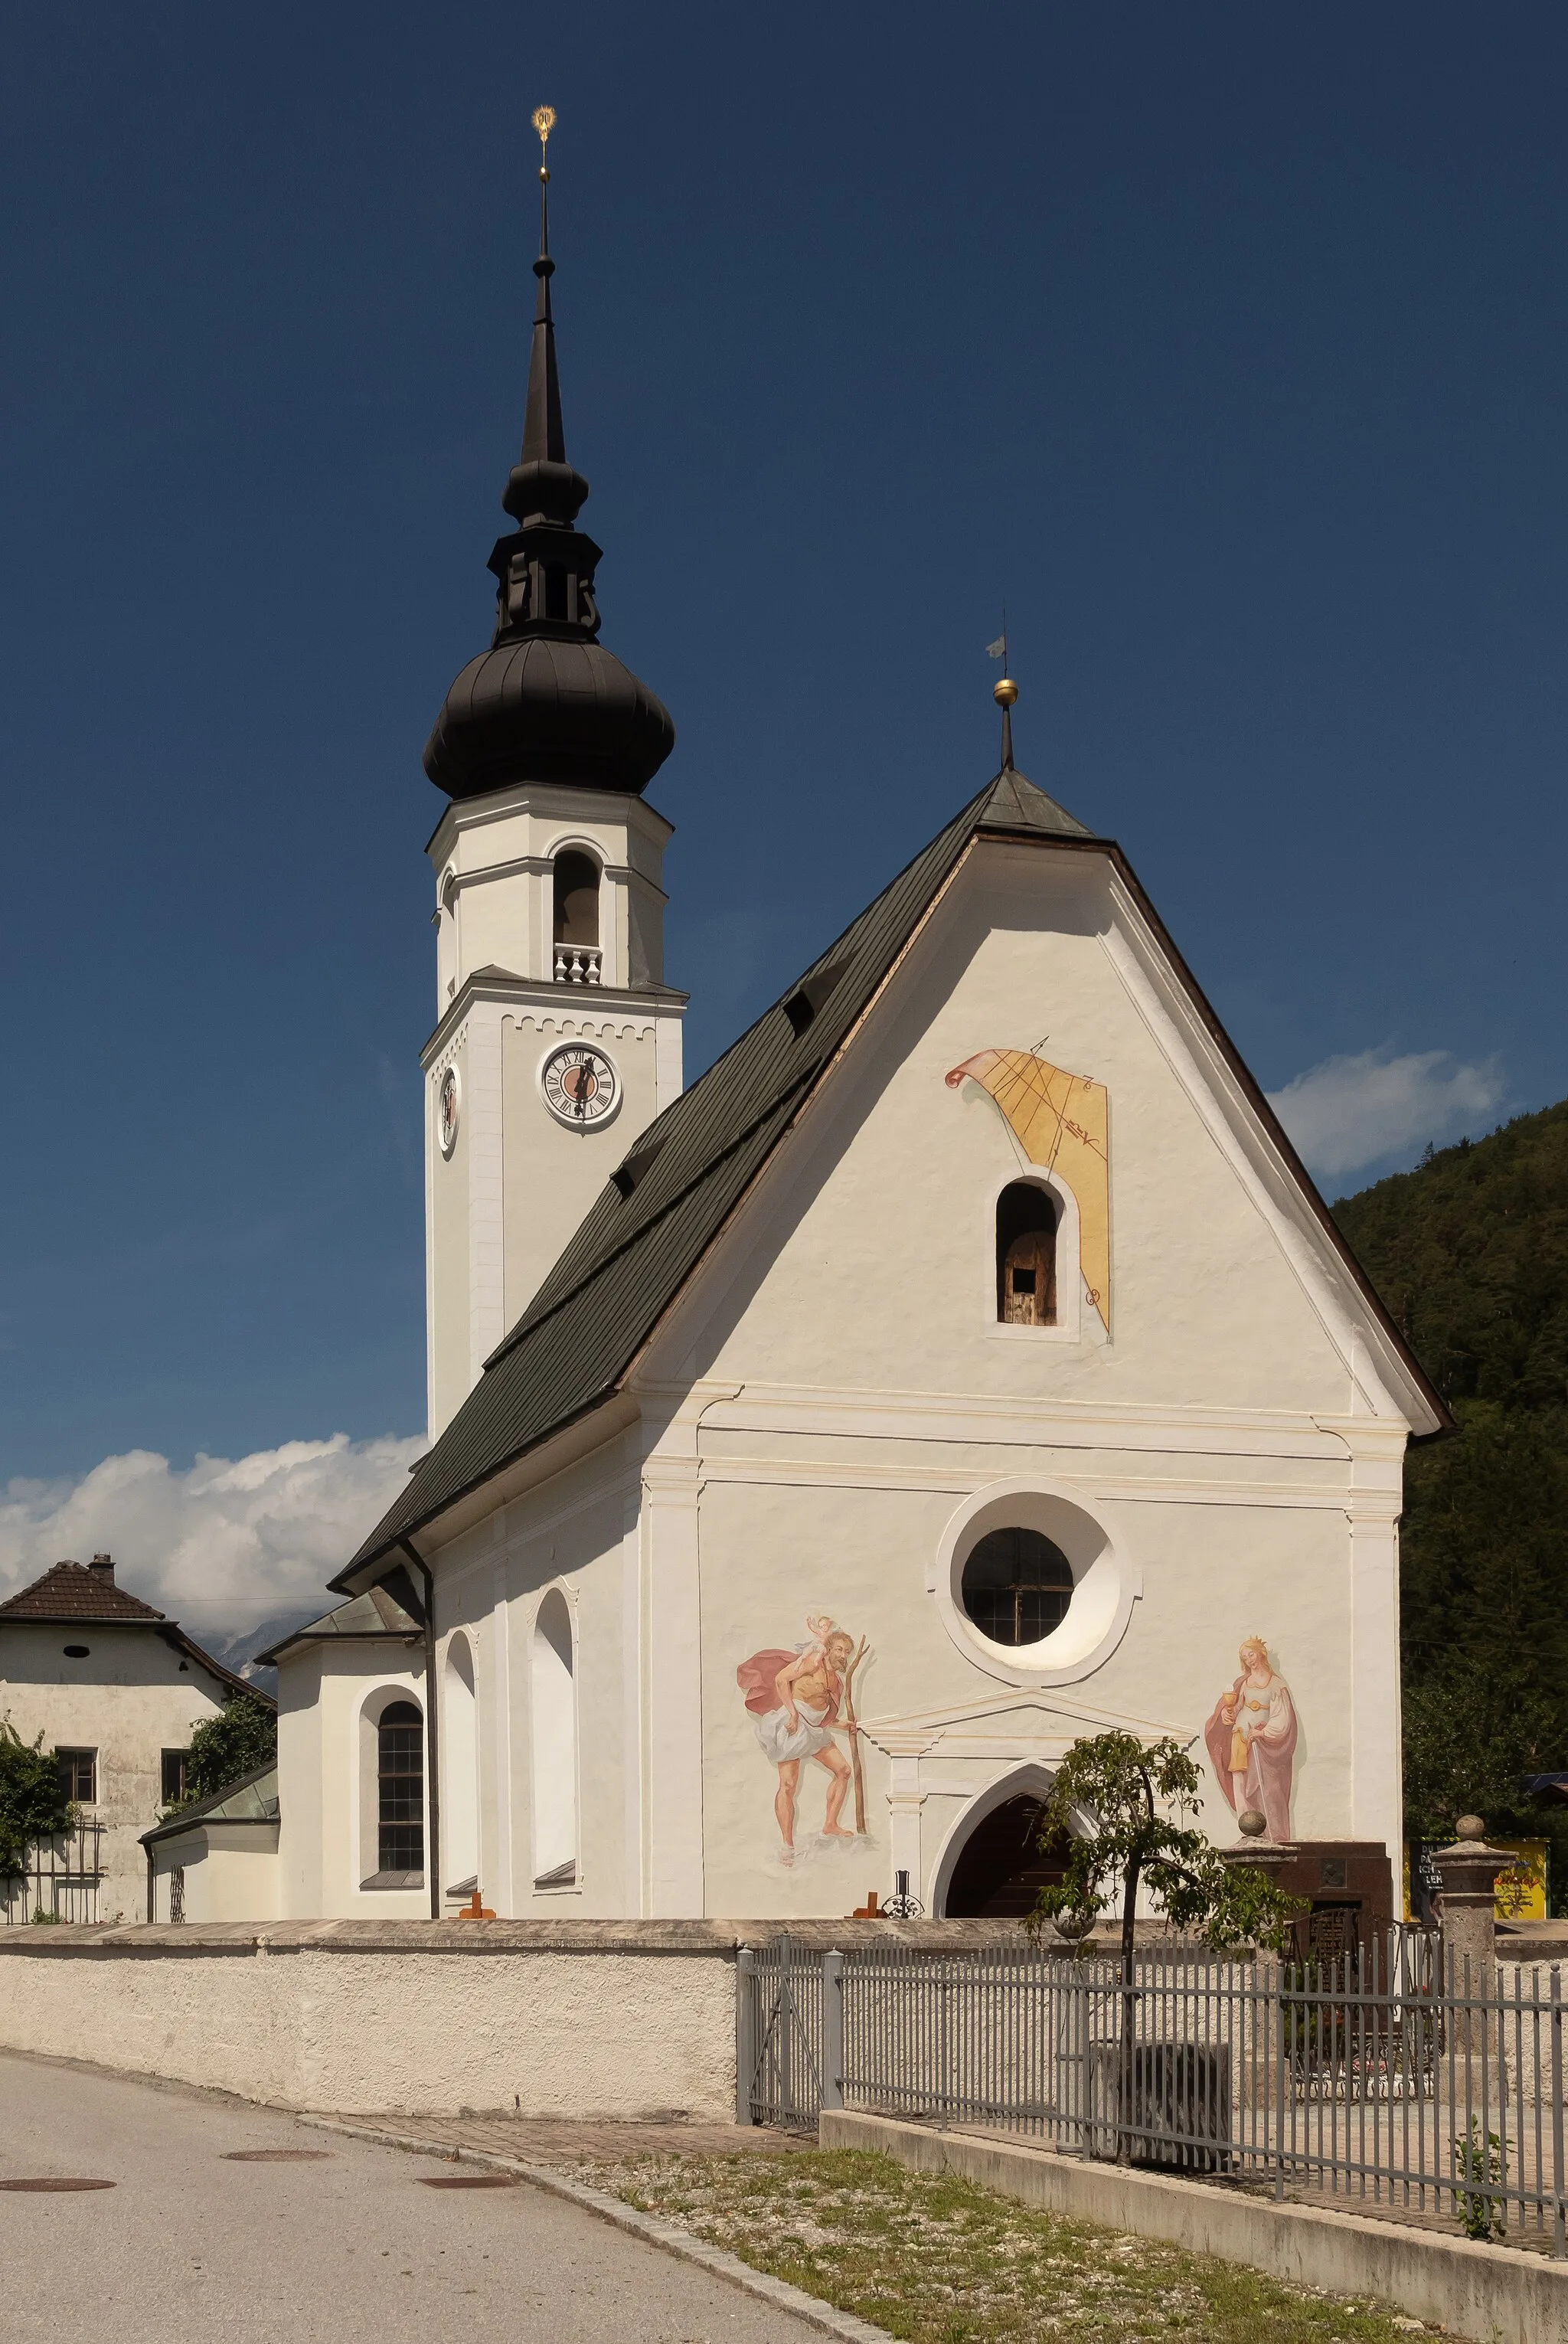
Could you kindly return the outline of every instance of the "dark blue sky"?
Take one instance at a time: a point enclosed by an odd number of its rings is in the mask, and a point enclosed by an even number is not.
[[[123,1448],[235,1455],[297,1436],[417,1430],[424,1416],[418,1046],[434,1017],[426,840],[440,805],[418,754],[450,675],[488,636],[487,553],[520,424],[534,207],[532,106],[553,101],[556,288],[569,453],[590,480],[606,639],[667,701],[680,739],[649,795],[674,821],[668,974],[691,992],[688,1067],[696,1071],[984,780],[996,762],[987,645],[1009,605],[1021,767],[1098,829],[1119,837],[1261,1079],[1272,1089],[1330,1057],[1446,1052],[1491,1069],[1501,1112],[1565,1091],[1563,874],[1568,17],[1560,7],[1438,5],[710,7],[285,5],[252,11],[87,4],[10,14],[0,112],[5,520],[0,591],[13,1073],[0,1307],[0,1475],[71,1474]]]

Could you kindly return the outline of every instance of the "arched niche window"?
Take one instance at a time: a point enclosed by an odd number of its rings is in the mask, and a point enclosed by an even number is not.
[[[1057,1324],[1056,1266],[1058,1212],[1055,1198],[1043,1185],[1030,1180],[1010,1184],[998,1197],[996,1216],[997,1317],[1001,1323],[1041,1327]]]
[[[573,848],[558,853],[553,864],[554,939],[557,945],[596,947],[599,943],[599,868],[589,855]]]
[[[457,1632],[449,1642],[443,1672],[440,1719],[446,1757],[441,1780],[441,1851],[447,1895],[467,1895],[479,1883],[478,1724],[473,1648],[467,1635]]]
[[[972,1549],[962,1568],[960,1589],[963,1610],[982,1635],[993,1643],[1015,1648],[1038,1643],[1056,1630],[1066,1616],[1074,1593],[1074,1577],[1069,1559],[1052,1541],[1035,1530],[1020,1526],[995,1529],[981,1538]]]
[[[578,1874],[577,1708],[572,1621],[567,1601],[559,1589],[551,1589],[541,1601],[533,1631],[531,1660],[533,1852],[536,1889],[575,1886]]]
[[[415,1886],[423,1885],[424,1845],[424,1722],[419,1707],[406,1700],[394,1701],[382,1711],[377,1728],[377,1884]]]

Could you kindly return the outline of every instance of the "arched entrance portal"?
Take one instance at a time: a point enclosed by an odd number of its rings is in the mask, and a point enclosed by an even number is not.
[[[1032,1911],[1040,1888],[1060,1882],[1066,1870],[1066,1849],[1044,1851],[1038,1844],[1044,1805],[1040,1797],[1020,1792],[979,1818],[960,1851],[950,1877],[942,1908],[947,1917],[1022,1919]]]

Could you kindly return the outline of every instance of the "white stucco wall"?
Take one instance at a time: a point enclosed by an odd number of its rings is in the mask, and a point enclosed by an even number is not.
[[[424,1713],[423,1646],[395,1639],[346,1642],[324,1662],[322,1646],[308,1645],[279,1663],[278,1786],[280,1818],[278,1910],[299,1916],[376,1919],[415,1918],[429,1915],[428,1889],[365,1889],[361,1884],[377,1870],[375,1719],[389,1700],[408,1700]]]
[[[263,1924],[279,1917],[282,1888],[278,1824],[259,1823],[197,1823],[189,1832],[155,1844],[152,1922],[171,1923],[172,1876],[182,1875],[185,1925],[238,1922]]]
[[[84,1621],[65,1625],[12,1620],[0,1624],[0,1711],[28,1743],[42,1733],[45,1749],[91,1747],[97,1751],[97,1802],[83,1813],[106,1825],[102,1844],[104,1874],[98,1895],[99,1921],[146,1918],[146,1858],[138,1836],[158,1821],[162,1806],[162,1753],[188,1747],[194,1726],[217,1713],[222,1704],[220,1682],[149,1628]],[[87,1646],[85,1659],[66,1659],[66,1644]]]
[[[438,1952],[309,1942],[308,1933],[234,1936],[226,1945],[181,1945],[182,1931],[162,1931],[157,1943],[74,1945],[14,1951],[0,1939],[0,2042],[5,2047],[82,2059],[126,2072],[166,2076],[288,2106],[330,2112],[455,2114],[466,2108],[547,2116],[731,2117],[734,2107],[734,1952],[723,1944],[689,1953],[622,1946],[594,1951],[505,1949],[497,1944]]]
[[[648,1389],[695,1375],[690,1399],[645,1473],[645,1540],[657,1548],[660,1510],[695,1507],[702,1655],[700,1696],[703,1909],[842,1914],[905,1865],[930,1907],[951,1833],[989,1787],[1108,1723],[1192,1738],[1208,1789],[1204,1822],[1223,1844],[1236,1830],[1197,1736],[1236,1673],[1241,1636],[1262,1633],[1298,1706],[1294,1834],[1383,1839],[1397,1863],[1400,1825],[1395,1519],[1406,1426],[1298,1227],[1284,1222],[1130,948],[1103,862],[985,849],[799,1132],[776,1157],[747,1216],[648,1354]],[[1084,1313],[1079,1339],[995,1323],[994,1198],[1024,1167],[1008,1125],[978,1086],[947,1087],[947,1071],[989,1046],[1030,1048],[1109,1087],[1111,1273],[1109,1340]],[[1060,1496],[1091,1516],[1113,1555],[1122,1623],[1085,1657],[1071,1651],[1074,1620],[1036,1653],[986,1652],[956,1615],[943,1563],[951,1525],[991,1486]],[[801,1847],[787,1869],[769,1808],[776,1778],[742,1706],[734,1672],[753,1651],[799,1643],[809,1614],[828,1614],[871,1646],[858,1683],[869,1834],[849,1844],[819,1839],[826,1774],[803,1767]]]
[[[443,1660],[454,1633],[467,1638],[474,1654],[479,1789],[479,1877],[486,1899],[499,1912],[526,1916],[613,1917],[640,1911],[639,1856],[640,1702],[637,1690],[641,1597],[637,1545],[638,1457],[636,1448],[618,1440],[550,1480],[528,1504],[498,1511],[462,1537],[430,1553],[438,1583],[437,1620]],[[538,1607],[553,1589],[560,1591],[572,1623],[578,1730],[575,1751],[555,1732],[546,1743],[536,1736],[532,1713],[533,1646]],[[573,1772],[578,1824],[578,1874],[571,1884],[536,1890],[536,1768],[542,1763]]]

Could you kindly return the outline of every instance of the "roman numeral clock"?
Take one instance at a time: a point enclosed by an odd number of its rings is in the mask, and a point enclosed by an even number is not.
[[[615,1066],[604,1052],[588,1044],[574,1043],[557,1048],[546,1058],[540,1071],[540,1083],[545,1101],[551,1113],[564,1125],[580,1129],[599,1127],[611,1118],[620,1100],[620,1083]]]

